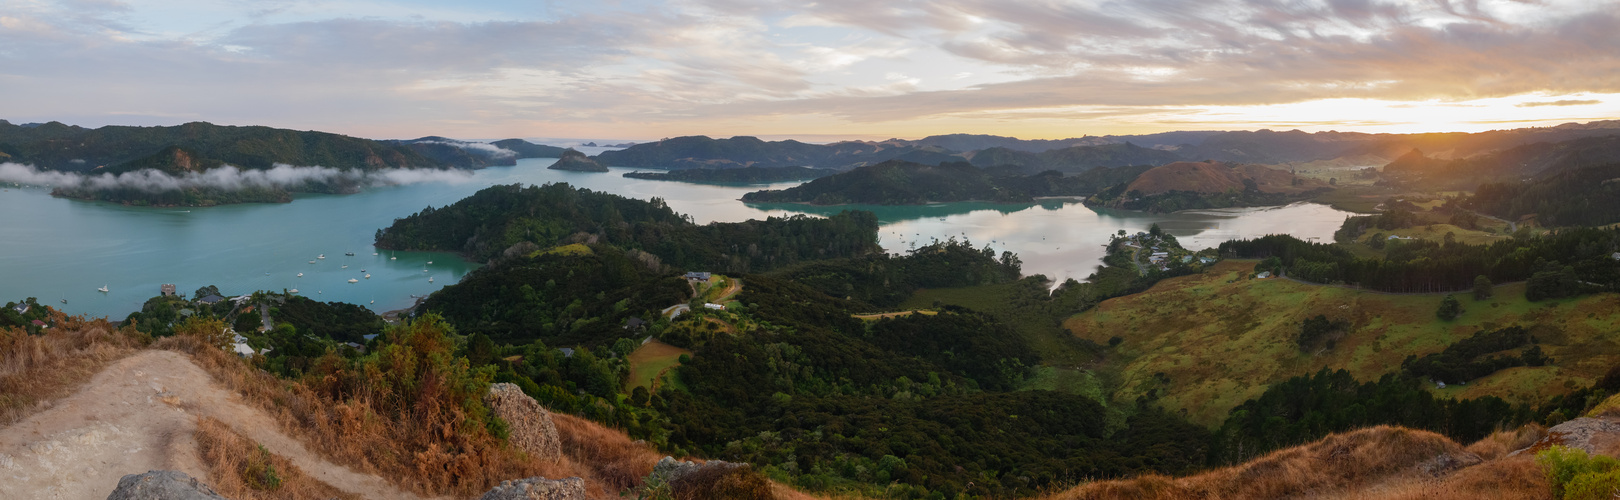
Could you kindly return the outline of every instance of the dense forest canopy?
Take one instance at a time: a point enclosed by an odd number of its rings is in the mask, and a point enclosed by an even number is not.
[[[1572,228],[1537,236],[1523,234],[1487,245],[1469,245],[1453,241],[1393,240],[1387,244],[1384,258],[1359,257],[1342,246],[1304,241],[1285,235],[1273,235],[1251,240],[1236,240],[1222,243],[1219,248],[1222,254],[1245,258],[1278,257],[1288,277],[1318,283],[1343,283],[1388,292],[1471,291],[1478,276],[1486,276],[1492,283],[1531,280],[1531,290],[1538,290],[1542,280],[1558,280],[1567,287],[1549,292],[1556,296],[1580,293],[1583,288],[1610,291],[1620,290],[1620,261],[1611,256],[1620,249],[1620,229]],[[1587,284],[1574,283],[1576,274]]]
[[[1032,175],[1022,175],[1015,169],[982,169],[965,162],[951,162],[929,165],[895,160],[817,179],[789,189],[757,191],[745,194],[742,201],[756,203],[785,202],[824,205],[856,204],[901,205],[964,201],[1028,202],[1038,197],[1055,196],[1085,197],[1111,185],[1129,181],[1145,167],[1096,168],[1077,175],[1066,176],[1054,170]]]
[[[531,251],[566,243],[604,243],[654,254],[665,264],[682,269],[740,273],[764,271],[806,260],[861,255],[879,251],[876,241],[877,218],[869,212],[845,212],[826,218],[798,216],[732,223],[693,224],[657,198],[645,201],[558,184],[539,186],[494,186],[446,207],[426,209],[377,232],[376,246],[389,249],[454,251],[481,262],[507,253],[522,254],[525,242]]]

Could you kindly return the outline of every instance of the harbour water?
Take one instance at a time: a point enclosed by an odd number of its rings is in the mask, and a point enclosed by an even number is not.
[[[73,314],[122,318],[171,282],[184,294],[214,284],[226,295],[295,288],[313,299],[363,304],[378,312],[405,307],[478,267],[448,253],[376,251],[371,245],[375,231],[428,206],[444,206],[495,184],[563,182],[640,199],[658,197],[698,223],[727,222],[800,213],[823,215],[846,209],[874,210],[881,222],[880,243],[892,253],[952,236],[1020,254],[1026,274],[1043,274],[1058,281],[1071,277],[1082,280],[1099,263],[1108,235],[1120,229],[1135,232],[1157,222],[1190,248],[1206,248],[1228,239],[1284,232],[1301,237],[1329,238],[1347,213],[1311,203],[1270,208],[1169,214],[1097,211],[1071,201],[1051,200],[1027,204],[957,203],[899,207],[863,206],[833,207],[743,203],[737,200],[748,191],[794,185],[707,185],[623,178],[621,167],[604,174],[546,170],[552,159],[527,159],[512,167],[495,167],[471,172],[464,180],[374,188],[352,195],[303,195],[286,204],[247,204],[200,208],[152,208],[52,198],[47,188],[6,188],[0,199],[0,303],[32,297]]]

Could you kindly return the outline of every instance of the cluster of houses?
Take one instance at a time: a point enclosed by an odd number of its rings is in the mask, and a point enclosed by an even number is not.
[[[1123,243],[1126,247],[1151,250],[1147,259],[1149,264],[1161,270],[1167,270],[1173,258],[1169,246],[1159,241],[1147,232],[1139,232],[1133,235],[1126,236]],[[1191,264],[1196,260],[1199,264],[1206,265],[1213,263],[1218,259],[1207,257],[1201,257],[1191,254],[1181,255],[1179,261],[1184,264]]]

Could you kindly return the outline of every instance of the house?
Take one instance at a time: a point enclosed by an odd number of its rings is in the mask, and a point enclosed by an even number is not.
[[[39,320],[32,320],[32,324],[39,327],[45,327],[46,325],[45,321]]]
[[[1202,264],[1208,264],[1212,263],[1216,261],[1216,259],[1208,257],[1200,257],[1199,260]]]
[[[689,272],[685,274],[685,278],[689,280],[708,281],[711,277],[711,273],[707,272]]]
[[[725,310],[726,307],[720,304],[710,303],[705,303],[704,306],[705,308],[715,310]]]
[[[13,310],[20,314],[26,314],[30,310],[31,306],[27,303],[20,303],[13,306]]]
[[[366,347],[360,344],[352,342],[346,342],[342,344],[347,346],[357,351],[358,353],[363,354],[366,352]]]
[[[623,328],[626,330],[637,330],[644,329],[648,325],[646,321],[638,317],[632,317],[627,319]]]
[[[210,295],[203,297],[197,299],[197,301],[207,304],[211,305],[219,302],[226,299],[222,296],[215,294],[210,294]]]
[[[1268,271],[1264,271],[1259,273],[1256,277],[1258,279],[1266,279],[1271,277],[1271,273]]]
[[[160,289],[161,295],[165,297],[172,297],[176,296],[176,285],[172,284],[161,284]]]
[[[1192,261],[1194,257],[1190,255],[1189,255],[1182,257],[1181,262],[1185,263],[1189,263]]]
[[[230,299],[236,306],[240,307],[253,297],[250,295],[244,295],[236,297]],[[248,308],[251,309],[251,306]]]
[[[1612,254],[1612,258],[1618,261],[1620,261],[1620,252],[1615,252],[1617,253]]]
[[[565,358],[571,358],[574,353],[574,348],[559,348],[558,350],[563,354]]]

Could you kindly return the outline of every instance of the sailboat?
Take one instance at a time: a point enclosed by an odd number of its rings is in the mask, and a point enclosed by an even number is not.
[[[62,299],[61,298],[61,303],[65,304],[68,302],[66,298],[65,297],[65,293]]]
[[[109,292],[109,288],[106,284],[104,286],[97,289],[100,292],[106,293]]]
[[[348,268],[350,266],[346,265],[342,265],[341,268],[344,269]]]
[[[397,256],[394,256],[392,253],[390,259],[391,260],[397,260]]]
[[[351,251],[349,251],[344,254],[347,256],[355,256],[355,253]]]
[[[433,263],[433,261],[427,261],[427,265],[432,265]]]
[[[434,281],[434,279],[431,275],[428,281],[430,282],[428,283],[433,283]]]
[[[327,258],[323,255],[325,254],[319,254],[317,258],[319,259],[323,259]]]
[[[358,283],[358,279],[354,279],[352,278],[346,281],[349,283]]]
[[[288,291],[288,292],[294,294],[299,293],[298,289],[294,288],[289,290]]]
[[[304,274],[300,272],[301,273],[297,273],[296,277],[302,277]]]
[[[309,264],[315,264],[316,262],[315,260],[311,260],[310,259]]]

